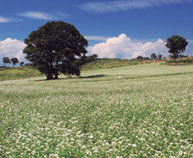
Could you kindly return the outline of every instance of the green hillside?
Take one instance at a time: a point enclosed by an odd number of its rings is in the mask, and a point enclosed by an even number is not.
[[[81,71],[82,72],[90,70],[94,70],[105,69],[115,68],[128,66],[144,64],[157,63],[165,63],[165,61],[155,60],[137,60],[119,59],[97,59],[94,61],[89,63],[82,66]],[[31,67],[17,67],[13,68],[11,67],[9,68],[0,68],[0,81],[5,80],[11,80],[29,78],[43,76],[38,70]],[[178,65],[192,65],[192,60],[193,58],[189,57],[191,58],[183,58],[177,59],[174,63],[174,60],[166,60],[166,64],[169,65],[177,66]]]
[[[34,77],[41,76],[40,72],[36,69],[29,67],[18,67],[14,68],[10,67],[12,68],[0,68],[0,81],[5,80],[11,80],[20,79]]]
[[[140,61],[136,60],[120,59],[99,59],[101,58],[97,59],[94,61],[84,65],[82,68],[82,70],[93,70],[110,68],[121,67],[127,66],[141,64],[145,64],[153,62],[149,60],[144,60]]]
[[[94,61],[84,65],[81,69],[81,71],[93,70],[110,68],[121,67],[133,65],[150,63],[152,61],[142,61],[121,59],[97,59]],[[10,67],[11,68],[0,68],[0,81],[5,80],[10,80],[28,78],[42,76],[43,76],[39,71],[33,68],[29,67],[18,67],[14,68]]]

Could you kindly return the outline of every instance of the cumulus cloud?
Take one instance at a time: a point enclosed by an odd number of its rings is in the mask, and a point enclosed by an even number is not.
[[[104,2],[106,1],[100,2],[91,2],[83,4],[80,6],[79,7],[80,9],[91,12],[98,12],[102,13],[107,12],[114,12],[123,10],[138,9],[153,7],[156,7],[162,5],[168,5],[184,3],[189,2],[193,2],[193,0],[118,0],[120,1],[114,0],[110,0],[112,1]]]
[[[153,42],[145,42],[147,43],[137,42],[135,41],[130,39],[126,34],[122,34],[117,37],[110,38],[105,41],[106,42],[99,43],[93,46],[89,46],[88,49],[89,54],[96,54],[101,58],[123,58],[128,59],[135,58],[140,55],[140,56],[149,57],[152,53],[161,54],[164,56],[168,56],[168,50],[165,46],[165,41],[164,41],[161,39],[159,39]]]
[[[20,41],[16,39],[6,38],[8,39],[6,39],[2,41],[0,41],[0,63],[2,63],[2,59],[3,57],[7,57],[11,58],[16,57],[20,60],[18,61],[23,61],[25,60],[23,52],[23,50],[26,46],[24,42],[22,41]]]

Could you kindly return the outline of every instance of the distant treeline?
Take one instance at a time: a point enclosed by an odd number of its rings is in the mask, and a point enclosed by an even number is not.
[[[147,57],[139,56],[134,59],[130,59],[133,60],[137,60],[135,59],[140,60],[160,60],[167,59],[167,57],[163,57],[163,55],[159,54],[161,55],[157,55],[154,53],[150,55],[152,56],[151,57]],[[187,55],[181,54],[176,58],[186,58],[190,56]],[[173,58],[170,54],[169,59],[173,59]]]
[[[6,67],[6,64],[13,64],[13,68],[16,64],[19,64],[21,66],[34,66],[30,63],[26,63],[26,65],[23,61],[19,62],[18,58],[15,57],[11,58],[8,57],[4,57],[3,56],[2,61],[4,64],[4,66],[0,66],[0,68],[2,68]],[[136,58],[130,59],[130,61],[137,60],[141,61],[142,60],[164,60],[168,59],[167,57],[163,57],[160,53],[160,55],[156,55],[155,53],[152,53],[150,57],[137,56]],[[183,54],[179,55],[177,60],[176,61],[176,62],[181,63],[192,63],[193,61],[193,57],[189,58],[188,57],[190,56],[186,55],[181,55]],[[85,59],[86,60],[87,60],[86,62],[80,61],[83,62],[80,64],[84,65],[82,63],[88,63],[95,60],[97,57],[98,56],[94,55],[92,56],[91,56]],[[172,60],[167,60],[167,63],[171,63],[175,61]],[[169,58],[170,59],[173,59],[171,55]]]

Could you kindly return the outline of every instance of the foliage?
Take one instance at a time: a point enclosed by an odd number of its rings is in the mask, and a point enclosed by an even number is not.
[[[18,59],[19,58],[13,57],[15,58],[11,58],[11,62],[12,62],[14,68],[14,64],[15,65],[19,62]]]
[[[169,67],[165,65],[153,64],[148,64],[144,65],[134,65],[129,67],[125,67],[110,69],[103,69],[95,71],[86,71],[82,73],[83,78],[76,78],[53,81],[39,81],[36,79],[32,80],[4,81],[0,82],[0,119],[1,123],[0,130],[0,157],[86,157],[169,157],[192,157],[192,147],[193,97],[192,66]],[[103,77],[90,78],[98,74],[104,74]],[[124,76],[121,80],[117,78],[120,75]]]
[[[141,56],[137,56],[136,60],[137,59],[138,60],[142,60],[145,59]]]
[[[171,64],[173,63],[177,64],[175,63],[180,64],[193,64],[193,57],[187,57],[185,58],[179,58],[174,61],[175,60],[171,60],[171,59],[166,61],[167,64]]]
[[[92,70],[103,69],[110,68],[121,67],[133,65],[142,64],[147,64],[152,62],[147,59],[143,60],[144,61],[140,61],[133,59],[135,60],[121,59],[103,59],[97,58],[97,59],[93,61],[82,66],[82,70]]]
[[[95,53],[94,55],[88,56],[89,57],[84,56],[81,58],[79,58],[81,59],[77,61],[77,65],[79,65],[79,67],[83,67],[82,66],[91,62],[93,62],[97,60],[97,56]]]
[[[61,73],[66,74],[79,75],[80,73],[79,67],[76,63],[80,58],[84,56],[87,52],[85,48],[88,44],[88,42],[73,25],[59,21],[57,22],[49,22],[44,25],[37,30],[32,32],[29,37],[24,40],[27,45],[28,46],[24,49],[24,53],[27,54],[27,58],[38,70],[46,75],[48,79],[53,79],[53,76],[58,79],[58,75],[61,71]]]
[[[186,47],[188,44],[188,43],[185,38],[177,35],[173,36],[167,39],[166,43],[166,47],[170,48],[169,49],[169,53],[173,54],[170,56],[174,59],[178,58],[181,53],[185,51]]]
[[[24,66],[24,62],[20,62],[20,64],[19,62],[20,66]]]
[[[151,58],[152,60],[156,60],[157,58],[156,54],[154,52],[152,55],[151,53]]]
[[[150,60],[150,58],[148,57],[143,57],[144,60]]]
[[[179,58],[185,58],[189,57],[189,55],[181,54],[180,54]]]
[[[38,70],[30,67],[18,67],[16,68],[0,68],[0,81],[7,80],[13,80],[27,78],[42,76]]]
[[[4,66],[9,63],[11,63],[10,59],[8,58],[10,57],[4,57],[3,56],[2,61],[4,64]]]
[[[163,56],[162,55],[158,55],[157,59],[160,60],[164,59],[163,58]]]
[[[142,61],[135,60],[119,59],[100,59],[96,58],[96,55],[92,55],[85,58],[81,58],[76,64],[81,67],[81,71],[104,69],[109,68],[122,67],[135,65],[146,64],[152,63],[154,61],[150,61],[149,58],[144,58],[144,60]],[[25,64],[25,67],[19,67],[14,69],[12,68],[3,68],[5,67],[0,68],[0,80],[9,80],[26,78],[30,78],[40,76],[40,73],[34,68],[31,67],[33,66],[29,64]]]

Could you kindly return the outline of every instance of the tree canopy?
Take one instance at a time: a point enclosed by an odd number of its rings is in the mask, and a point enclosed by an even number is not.
[[[24,65],[24,64],[23,60],[22,62],[19,63],[21,67],[22,66]]]
[[[188,43],[185,38],[177,35],[174,36],[170,37],[169,37],[166,42],[166,47],[170,48],[169,49],[169,51],[167,51],[173,55],[170,56],[174,59],[178,58],[181,53],[185,51],[186,47],[188,44]]]
[[[138,60],[142,60],[145,59],[141,56],[137,56],[136,59]]]
[[[157,56],[154,52],[152,55],[151,53],[151,58],[152,60],[156,60],[157,58]]]
[[[11,58],[11,63],[12,61],[13,67],[15,65],[19,62],[17,58],[15,57],[13,58]]]
[[[3,56],[2,61],[4,64],[4,66],[9,63],[11,63],[10,59],[8,58],[10,57],[4,57]]]
[[[26,57],[34,66],[38,68],[40,72],[44,73],[47,77],[47,79],[53,79],[53,78],[57,79],[59,74],[60,73],[74,75],[80,75],[80,65],[81,65],[78,61],[85,57],[87,52],[86,48],[88,44],[88,42],[73,25],[61,21],[53,22],[49,22],[44,25],[37,30],[32,32],[25,40],[27,46],[23,52],[27,55]]]

